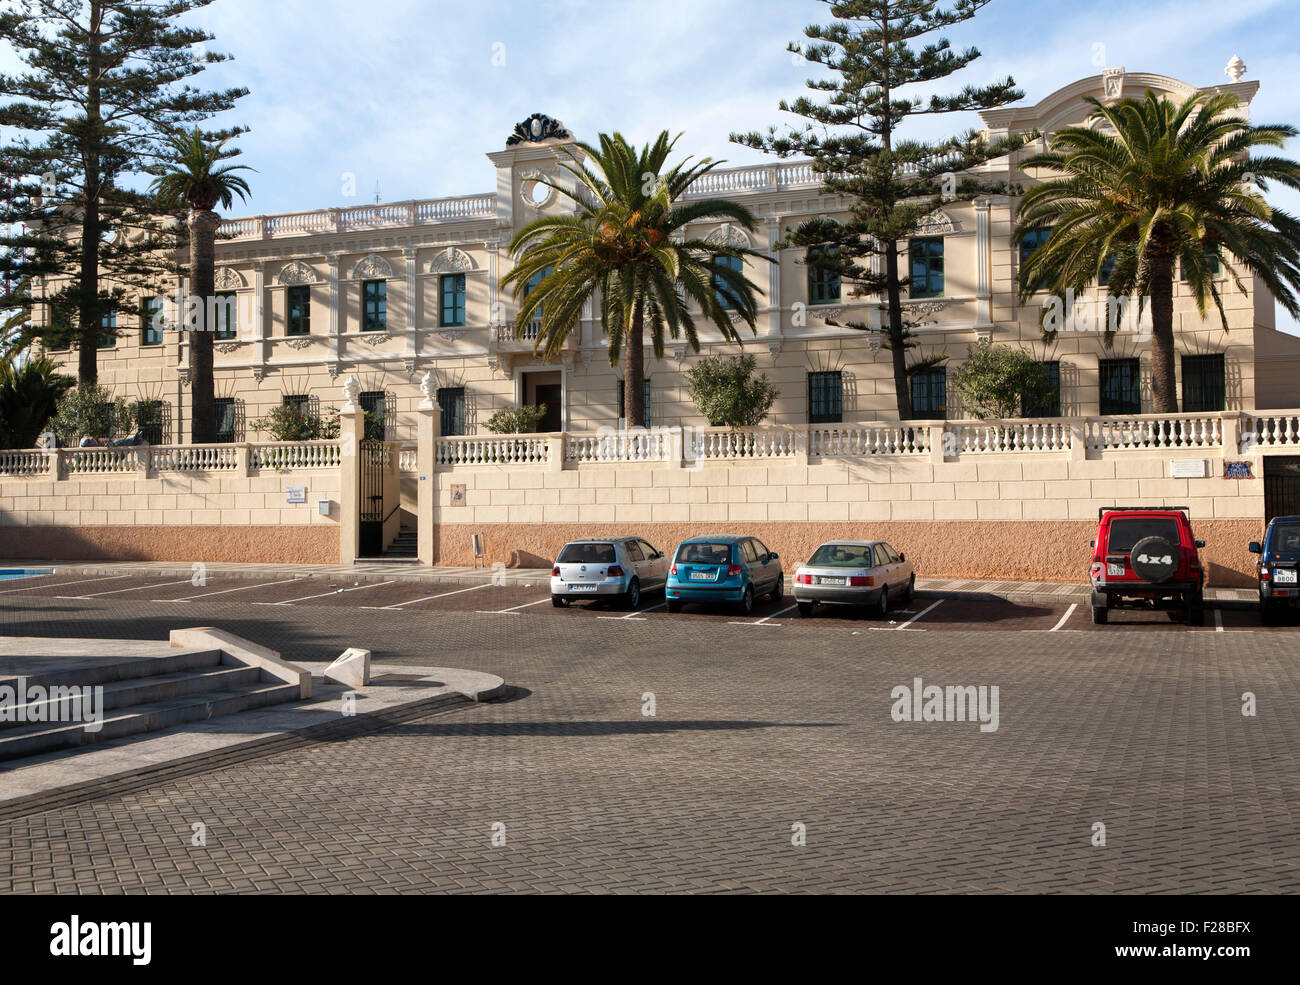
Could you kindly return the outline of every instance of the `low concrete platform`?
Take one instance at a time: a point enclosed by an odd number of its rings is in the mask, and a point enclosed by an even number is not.
[[[0,819],[49,809],[147,786],[161,779],[203,771],[312,742],[346,738],[457,705],[489,700],[508,693],[504,680],[494,675],[456,669],[375,664],[370,685],[355,689],[344,688],[321,677],[327,662],[297,664],[313,674],[311,699],[257,709],[133,737],[107,741],[81,750],[69,749],[0,763]]]

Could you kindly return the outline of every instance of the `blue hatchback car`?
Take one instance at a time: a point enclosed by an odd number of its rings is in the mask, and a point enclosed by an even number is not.
[[[714,603],[723,602],[736,604],[744,614],[751,613],[756,596],[766,595],[778,602],[784,594],[784,578],[778,555],[765,547],[757,538],[741,535],[713,535],[691,538],[678,545],[669,569],[665,592],[668,612],[678,612],[684,602]]]

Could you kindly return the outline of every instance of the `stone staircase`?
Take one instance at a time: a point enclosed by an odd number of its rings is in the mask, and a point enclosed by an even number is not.
[[[401,527],[397,536],[384,553],[385,559],[406,560],[413,560],[417,558],[418,550],[418,534],[415,528]]]
[[[0,762],[149,732],[302,698],[301,684],[278,679],[261,666],[242,662],[221,649],[198,646],[150,654],[147,642],[138,656],[120,652],[105,660],[87,661],[85,653],[41,653],[36,671],[20,675],[0,674],[0,687],[21,688],[17,704],[0,717]],[[102,727],[95,732],[85,729],[85,711],[76,716],[78,696],[52,689],[102,687]]]

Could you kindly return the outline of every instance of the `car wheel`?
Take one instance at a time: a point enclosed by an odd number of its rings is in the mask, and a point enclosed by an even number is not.
[[[879,599],[876,604],[875,613],[879,618],[884,619],[888,617],[889,607],[888,585],[883,585],[879,594]]]
[[[1102,625],[1108,622],[1109,607],[1106,605],[1099,606],[1095,605],[1092,608],[1092,620],[1094,624]]]
[[[1269,626],[1276,625],[1280,622],[1281,616],[1281,607],[1261,599],[1259,605],[1260,618],[1263,625]]]
[[[771,600],[778,603],[782,601],[784,594],[784,580],[783,574],[778,576],[776,583],[770,597]]]
[[[1187,594],[1185,608],[1187,626],[1204,626],[1205,614],[1203,592],[1198,591]]]
[[[666,603],[666,611],[669,613],[677,613],[681,611],[682,602],[675,600],[668,600]]]
[[[798,602],[798,610],[801,617],[810,617],[813,615],[815,603],[813,602]]]
[[[627,592],[623,596],[623,602],[625,607],[631,609],[638,609],[641,595],[639,580],[634,577],[629,584]]]
[[[752,611],[754,603],[754,597],[752,585],[747,585],[739,605],[740,612],[745,615],[749,615]]]
[[[914,574],[910,577],[901,601],[905,604],[910,603],[914,596],[915,576]]]
[[[552,595],[552,603],[555,608],[564,608],[569,606],[571,600],[560,596]]]

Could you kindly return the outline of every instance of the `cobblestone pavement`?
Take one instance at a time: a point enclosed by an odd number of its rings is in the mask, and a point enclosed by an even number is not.
[[[320,744],[0,824],[0,891],[11,892],[769,892],[1293,892],[1299,889],[1300,698],[1294,630],[1269,633],[1240,628],[1147,632],[1122,625],[1052,633],[1050,620],[929,623],[948,603],[903,631],[860,619],[774,620],[613,618],[538,605],[507,614],[514,596],[487,597],[461,607],[257,606],[225,596],[180,605],[139,599],[140,593],[76,600],[35,593],[0,595],[0,634],[160,638],[179,625],[216,625],[278,649],[289,659],[320,659],[353,644],[370,647],[377,661],[464,667],[499,674],[519,689],[515,699],[448,712],[344,741]],[[895,723],[891,690],[919,678],[926,684],[999,686],[999,728],[987,734],[974,722]],[[207,847],[190,845],[195,822],[207,825]],[[1258,715],[1242,715],[1242,693],[1255,694]],[[1096,823],[1105,824],[1106,846],[1092,845]],[[806,828],[806,846],[792,845],[796,824]]]

